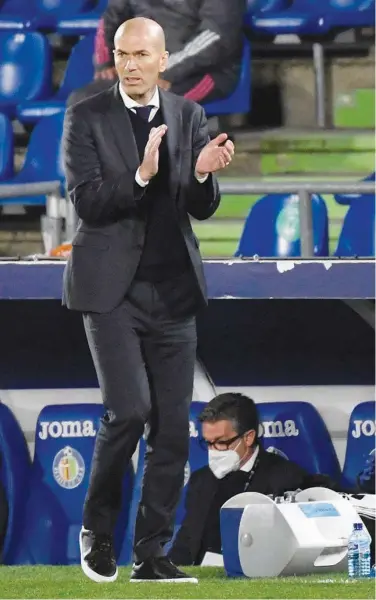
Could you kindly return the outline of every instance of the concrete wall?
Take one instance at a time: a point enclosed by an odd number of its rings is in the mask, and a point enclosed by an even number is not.
[[[287,127],[310,127],[315,126],[315,88],[313,62],[309,57],[300,59],[264,60],[254,60],[253,65],[253,81],[256,86],[269,86],[277,83],[280,90],[283,116],[283,125]],[[351,58],[335,58],[328,61],[328,79],[330,83],[328,90],[328,108],[330,111],[331,98],[335,98],[339,93],[350,92],[358,88],[375,88],[375,61],[374,48],[367,57]]]

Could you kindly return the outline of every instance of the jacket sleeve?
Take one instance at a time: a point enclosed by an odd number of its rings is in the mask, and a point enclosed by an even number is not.
[[[307,480],[308,474],[305,470],[295,463],[288,460],[282,459],[275,464],[273,469],[270,470],[268,475],[269,479],[269,492],[276,496],[282,495],[288,491],[294,491],[298,489],[302,489],[306,487],[305,483]]]
[[[193,546],[191,532],[192,534],[192,518],[195,514],[195,506],[197,503],[196,478],[195,473],[193,473],[188,484],[185,501],[185,515],[181,526],[175,538],[172,546],[168,554],[168,556],[175,565],[193,565],[195,561],[195,552]]]
[[[106,42],[105,38],[104,25],[104,21],[102,17],[99,22],[96,32],[94,44],[94,63],[95,71],[98,72],[108,68],[114,66],[114,60],[113,53],[109,51]]]
[[[108,5],[102,16],[102,27],[100,22],[97,32],[95,43],[96,49],[98,45],[98,55],[96,51],[95,62],[97,68],[97,60],[99,61],[98,70],[114,66],[114,59],[113,55],[114,43],[114,36],[119,26],[124,22],[135,16],[133,13],[129,0],[109,0]],[[99,49],[101,51],[103,58],[101,61]],[[107,55],[108,61],[103,62]],[[100,37],[103,37],[103,42],[101,43]],[[106,50],[105,52],[103,46],[104,46]]]
[[[331,489],[335,491],[339,491],[340,489],[339,483],[326,475],[316,474],[311,474],[307,473],[301,485],[301,489],[308,489],[312,487],[321,487]]]
[[[177,83],[192,75],[205,69],[212,71],[214,67],[219,68],[224,61],[228,62],[229,57],[234,57],[235,62],[237,54],[241,55],[243,22],[245,7],[245,0],[203,0],[198,17],[200,23],[193,35],[189,38],[182,49],[171,54],[169,58],[167,69],[162,77],[172,83]]]
[[[269,493],[279,496],[288,491],[294,491],[298,489],[307,489],[311,487],[325,487],[331,489],[335,489],[336,485],[330,478],[325,475],[315,474],[311,474],[297,464],[292,461],[282,459],[275,465],[273,470],[270,473],[270,483],[271,489]]]
[[[198,220],[205,220],[212,216],[218,208],[220,201],[220,196],[218,183],[216,177],[211,174],[204,183],[199,183],[196,178],[194,172],[192,172],[190,185],[187,191],[186,207],[189,214]],[[197,105],[197,123],[192,144],[193,158],[193,165],[194,169],[201,151],[210,140],[208,131],[206,115],[204,109]]]
[[[79,110],[80,105],[75,105],[67,110],[65,115],[63,137],[63,146],[64,168],[69,196],[80,219],[89,224],[100,225],[119,220],[124,217],[124,213],[128,210],[136,207],[138,202],[145,193],[145,189],[138,186],[135,180],[136,171],[128,170],[118,176],[110,178],[103,178],[100,161],[87,116]]]

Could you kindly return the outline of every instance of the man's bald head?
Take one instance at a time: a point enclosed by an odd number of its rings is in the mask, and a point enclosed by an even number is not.
[[[147,104],[153,95],[160,73],[164,72],[167,64],[168,54],[165,49],[165,38],[163,30],[159,24],[150,19],[138,17],[127,21],[118,28],[114,38],[114,48],[115,65],[122,88],[128,95],[141,104]]]
[[[165,36],[162,27],[154,20],[142,17],[138,17],[129,20],[121,24],[117,30],[114,37],[115,49],[116,47],[116,42],[127,36],[136,36],[140,38],[146,38],[156,45],[156,46],[161,52],[165,52]]]

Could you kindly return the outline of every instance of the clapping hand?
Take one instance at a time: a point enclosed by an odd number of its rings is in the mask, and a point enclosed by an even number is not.
[[[227,134],[222,133],[208,143],[201,151],[197,161],[195,170],[198,177],[202,177],[206,175],[226,168],[230,163],[234,154],[235,150],[233,142],[227,139],[228,138]]]
[[[159,166],[159,148],[163,137],[167,130],[167,126],[164,124],[156,128],[152,128],[149,135],[148,141],[145,148],[143,160],[139,170],[139,174],[143,181],[148,182],[157,174]]]

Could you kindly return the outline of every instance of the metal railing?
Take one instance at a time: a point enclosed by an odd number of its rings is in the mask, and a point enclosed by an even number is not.
[[[222,194],[242,195],[287,194],[296,194],[299,199],[299,212],[301,247],[301,257],[308,258],[314,256],[313,222],[311,196],[315,194],[375,194],[375,182],[318,182],[310,183],[298,181],[284,182],[242,181],[232,180],[230,181],[220,181],[220,190]],[[65,239],[71,239],[76,229],[77,219],[73,206],[69,200],[61,197],[61,183],[57,181],[36,183],[11,185],[0,185],[0,206],[2,205],[1,199],[13,197],[46,195],[46,215],[42,217],[42,232],[46,252],[62,242],[63,223],[65,219]]]
[[[55,181],[18,184],[0,184],[0,206],[12,205],[11,203],[1,201],[3,199],[22,198],[22,196],[35,196],[46,195],[46,214],[41,217],[41,229],[45,251],[46,253],[58,245],[63,241],[63,222],[65,219],[65,239],[71,239],[75,233],[77,219],[76,218],[74,208],[68,199],[62,198],[61,193],[61,182],[57,180]],[[38,204],[29,204],[26,206],[41,206]]]

